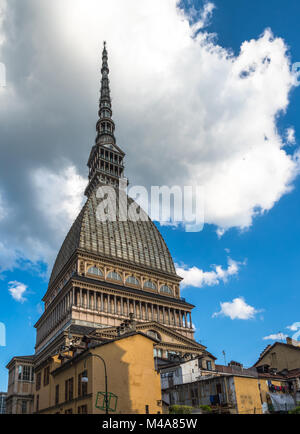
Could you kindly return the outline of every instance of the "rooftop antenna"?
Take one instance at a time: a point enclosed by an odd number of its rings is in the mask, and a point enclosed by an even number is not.
[[[226,367],[226,354],[224,349],[222,352],[222,353],[224,357],[224,362]]]

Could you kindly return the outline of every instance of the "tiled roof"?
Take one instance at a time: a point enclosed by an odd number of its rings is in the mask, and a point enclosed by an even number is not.
[[[145,213],[141,211],[145,217],[145,221],[118,221],[119,213],[117,213],[117,221],[102,221],[97,218],[97,209],[99,202],[96,196],[97,190],[95,189],[91,194],[71,228],[64,241],[55,262],[50,279],[49,286],[53,283],[55,279],[66,264],[77,248],[88,253],[98,254],[105,257],[118,259],[130,263],[176,275],[174,264],[172,258],[164,240],[156,226]],[[128,197],[128,205],[131,206],[134,201]],[[120,194],[116,193],[117,203],[117,208],[119,205],[118,198]],[[121,208],[124,207],[121,201]]]
[[[300,350],[300,346],[296,346],[291,344],[289,344],[282,342],[276,342],[266,347],[266,348],[261,354],[259,358],[255,364],[254,365],[255,368],[259,363],[265,356],[267,353],[277,345],[282,345],[287,348],[296,350]]]

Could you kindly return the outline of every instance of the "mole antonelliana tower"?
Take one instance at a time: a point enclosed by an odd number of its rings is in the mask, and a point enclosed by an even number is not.
[[[35,354],[31,357],[30,361],[36,369],[68,342],[70,336],[81,337],[91,333],[108,339],[117,335],[119,325],[129,319],[134,321],[136,329],[156,338],[159,342],[156,346],[154,355],[159,358],[167,359],[175,355],[198,355],[207,353],[205,347],[194,340],[191,313],[194,306],[186,302],[180,295],[180,285],[181,277],[177,275],[171,255],[158,229],[148,216],[142,221],[118,220],[118,213],[116,221],[102,221],[97,218],[97,207],[99,202],[97,191],[100,185],[106,185],[118,190],[120,180],[126,181],[124,175],[124,153],[116,142],[109,83],[108,53],[105,42],[102,55],[101,86],[99,106],[99,118],[96,125],[97,135],[88,160],[89,180],[85,193],[87,200],[64,240],[57,256],[43,301],[45,306],[44,312],[35,325],[37,332]],[[128,197],[128,203],[132,204],[133,200]]]

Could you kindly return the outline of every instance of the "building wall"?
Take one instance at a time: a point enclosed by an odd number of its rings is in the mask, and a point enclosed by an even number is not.
[[[117,413],[122,414],[127,413],[140,414],[144,414],[148,405],[149,414],[162,413],[160,377],[154,368],[153,349],[153,342],[139,334],[128,338],[116,341],[111,344],[95,349],[93,353],[101,350],[101,354],[105,359],[110,361],[108,368],[108,391],[113,393],[118,396],[118,402]],[[100,361],[94,359],[93,372],[93,393],[95,397],[97,392],[105,390],[104,383],[103,368]],[[95,414],[103,411],[95,409]]]
[[[154,368],[153,349],[153,341],[141,335],[133,335],[90,350],[94,354],[99,354],[106,360],[108,381],[108,390],[118,397],[116,414],[122,414],[129,413],[140,414],[146,413],[146,405],[150,414],[162,412],[160,378]],[[50,376],[50,382],[48,386],[43,386],[43,374],[40,390],[35,392],[34,409],[36,411],[37,396],[39,396],[39,412],[46,413],[64,413],[68,411],[78,414],[78,408],[86,405],[88,414],[105,412],[95,407],[97,392],[105,392],[104,370],[103,363],[97,357],[87,357],[83,360],[76,360],[70,365],[66,365],[66,368]],[[87,370],[88,379],[86,396],[78,396],[78,375],[82,373]],[[65,381],[73,377],[73,400],[65,399]],[[54,358],[51,364],[51,372],[61,366],[58,359]],[[59,404],[55,404],[55,392],[57,384],[59,388]]]
[[[295,347],[295,349],[289,346],[281,344],[277,344],[260,360],[258,366],[262,366],[262,365],[266,364],[270,365],[270,368],[274,368],[280,371],[286,369],[290,370],[299,368],[300,364],[300,352],[299,348]]]
[[[213,359],[207,356],[200,359],[196,358],[177,365],[171,367],[161,368],[161,377],[162,389],[165,389],[174,385],[178,385],[186,383],[191,383],[197,381],[201,376],[206,375],[210,375],[215,368],[215,364]],[[211,372],[206,369],[206,363],[207,361],[211,362]]]
[[[33,363],[23,359],[14,358],[8,365],[9,372],[8,385],[8,389],[6,403],[6,413],[11,414],[20,414],[25,413],[27,414],[32,412],[32,407],[34,388],[34,375],[32,378],[33,370]],[[23,371],[24,367],[30,372],[29,377],[25,380],[23,375]]]
[[[268,403],[267,395],[269,394],[269,390],[268,381],[269,380],[260,378],[258,381],[261,395],[261,399],[263,403]],[[285,386],[286,384],[287,383],[283,381],[279,381],[271,379],[272,384],[275,386]]]
[[[235,393],[237,408],[237,412],[240,414],[262,414],[262,407],[259,388],[258,385],[258,378],[235,377],[234,378]]]

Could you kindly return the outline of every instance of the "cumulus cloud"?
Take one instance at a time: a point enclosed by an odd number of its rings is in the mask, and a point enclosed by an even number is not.
[[[213,18],[213,3],[209,2],[202,10],[187,16],[177,7],[177,0],[131,0],[129,4],[121,0],[68,0],[60,1],[20,0],[1,1],[4,13],[3,25],[0,30],[1,60],[6,64],[7,86],[0,90],[0,121],[1,137],[0,188],[11,210],[9,217],[0,220],[0,239],[5,249],[12,249],[12,257],[24,257],[30,260],[51,262],[64,237],[67,224],[80,205],[79,190],[87,176],[85,164],[94,141],[100,69],[100,48],[104,38],[108,43],[111,84],[117,141],[127,154],[126,173],[132,185],[202,185],[205,193],[205,222],[216,226],[219,237],[230,227],[243,228],[251,226],[253,218],[271,209],[278,200],[293,188],[293,182],[299,171],[298,149],[286,154],[284,147],[291,140],[291,136],[281,136],[277,127],[277,114],[286,112],[291,91],[296,84],[285,42],[268,28],[259,38],[243,42],[239,53],[235,55],[218,44],[216,35],[209,34],[207,25]],[[46,191],[49,179],[61,192]],[[74,194],[70,192],[70,179],[74,179]],[[2,269],[8,266],[2,261]]]
[[[263,337],[263,340],[281,340],[281,341],[287,338],[288,336],[288,335],[281,333],[277,333],[275,334],[271,334],[267,336]]]
[[[53,172],[45,168],[39,168],[32,173],[32,181],[36,195],[35,200],[39,211],[44,216],[52,230],[57,230],[61,232],[61,236],[65,235],[70,225],[75,219],[83,204],[83,193],[87,183],[85,178],[81,177],[77,172],[75,166],[69,166],[58,172]]]
[[[212,286],[217,285],[221,282],[226,283],[231,276],[237,275],[239,270],[242,263],[234,260],[228,257],[228,267],[224,269],[221,265],[212,265],[213,270],[209,271],[204,271],[194,266],[190,268],[177,266],[176,269],[178,275],[184,278],[181,284],[183,288],[189,286],[195,287]]]
[[[24,296],[24,295],[27,290],[27,286],[24,284],[17,281],[13,281],[9,282],[9,291],[14,300],[15,300],[18,302],[22,303],[27,300],[26,299]]]
[[[221,315],[229,317],[232,320],[237,319],[246,320],[253,319],[259,311],[252,306],[247,304],[243,297],[236,298],[231,302],[226,302],[220,303],[221,309],[220,311],[213,314],[213,317],[217,317]]]
[[[287,144],[293,145],[296,144],[295,133],[295,129],[293,127],[289,127],[288,129],[287,127],[286,134],[286,138]]]
[[[296,322],[291,325],[286,327],[287,328],[292,331],[298,331],[296,330],[300,329],[300,322]]]

